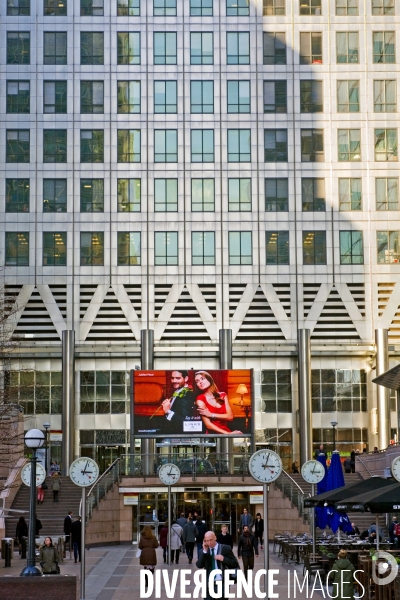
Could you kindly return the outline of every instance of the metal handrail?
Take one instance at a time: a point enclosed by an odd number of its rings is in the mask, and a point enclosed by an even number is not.
[[[93,511],[99,504],[100,500],[104,498],[109,490],[113,488],[115,484],[120,482],[121,477],[120,458],[117,458],[98,479],[90,489],[86,498],[86,515],[88,520],[91,518]]]
[[[291,502],[293,508],[297,508],[299,516],[302,517],[305,522],[308,522],[308,511],[305,510],[303,500],[305,496],[309,496],[299,485],[286,471],[282,471],[279,477],[274,482],[276,488],[280,489],[284,497],[288,498]]]
[[[356,459],[360,460],[359,461],[367,471],[370,476],[372,477],[374,476],[373,474],[363,461],[359,456],[356,456]],[[385,457],[386,459],[386,454]]]

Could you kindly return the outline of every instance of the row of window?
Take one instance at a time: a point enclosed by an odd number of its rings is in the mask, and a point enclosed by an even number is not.
[[[153,32],[153,65],[178,65],[177,32]],[[43,32],[43,65],[67,65],[67,32]],[[104,65],[104,32],[80,32],[80,65]],[[117,32],[117,65],[141,65],[141,32]],[[214,32],[190,32],[190,65],[214,65]],[[250,65],[250,32],[226,32],[226,65]],[[30,51],[30,33],[26,31],[9,31],[7,35],[7,64],[29,65],[31,60]],[[284,32],[263,32],[263,65],[285,65],[287,58],[286,37]],[[299,60],[301,65],[323,64],[323,32],[300,32]],[[336,60],[338,64],[359,64],[359,33],[356,31],[336,32]],[[395,31],[374,31],[372,35],[372,63],[395,63]]]
[[[326,231],[302,231],[303,265],[327,265],[327,252]],[[5,266],[29,266],[29,232],[5,232]],[[43,266],[67,266],[67,232],[43,232]],[[80,266],[104,266],[104,232],[80,232]],[[154,265],[179,265],[179,253],[178,232],[154,232]],[[117,232],[117,266],[141,265],[141,232]],[[228,252],[230,265],[253,265],[253,249],[252,232],[236,232],[228,232]],[[289,265],[289,231],[266,231],[265,243],[266,247],[265,265]],[[192,232],[192,265],[215,265],[216,257],[215,232],[211,231]],[[352,264],[357,265],[363,264],[363,233],[359,231],[339,231],[340,263],[344,265]],[[377,231],[377,264],[392,264],[399,263],[399,231]]]
[[[43,163],[67,163],[67,129],[43,129]],[[178,163],[178,129],[154,129],[154,163]],[[214,129],[192,129],[190,133],[191,163],[215,163]],[[7,129],[6,134],[6,163],[30,163],[30,129]],[[80,134],[80,163],[104,163],[104,129],[81,129]],[[141,163],[141,130],[117,129],[117,163]],[[398,160],[398,147],[397,128],[374,128],[374,160],[378,162],[390,162]],[[227,129],[227,162],[251,162],[251,129]],[[264,162],[288,162],[288,129],[264,129]],[[301,162],[324,162],[324,129],[301,129]],[[338,129],[338,162],[361,161],[361,129]]]
[[[43,0],[43,16],[67,16],[68,0]],[[226,10],[226,16],[250,16],[250,5],[249,0],[225,0]],[[80,0],[80,16],[104,16],[104,0]],[[177,0],[153,0],[153,16],[177,16]],[[30,16],[31,0],[7,0],[7,16]],[[140,16],[140,0],[116,0],[117,16]],[[189,0],[190,16],[213,16],[213,0]],[[263,0],[263,16],[286,16],[286,0]],[[336,16],[357,16],[359,12],[359,0],[336,0]],[[395,15],[395,0],[371,0],[371,15]],[[322,15],[321,0],[302,0],[299,4],[299,15],[311,15],[318,16]]]
[[[28,213],[30,209],[30,178],[6,178],[5,213]],[[265,212],[289,212],[289,191],[288,178],[266,178],[264,182]],[[250,178],[227,178],[228,211],[252,212],[252,183]],[[155,178],[154,183],[154,212],[178,212],[178,178]],[[325,178],[301,178],[301,188],[302,210],[306,212],[322,212],[326,210]],[[80,213],[96,212],[104,212],[104,179],[98,178],[80,179]],[[215,212],[215,180],[211,178],[191,178],[191,212]],[[118,178],[117,183],[117,212],[141,212],[141,179]],[[43,212],[67,212],[67,179],[43,179]],[[377,177],[375,181],[376,211],[399,210],[399,181],[397,177]],[[361,178],[338,178],[339,211],[362,210],[362,189]]]
[[[154,80],[154,104],[153,109],[155,114],[178,114],[178,82],[174,80]],[[227,114],[242,114],[251,112],[250,80],[228,80],[226,86]],[[80,80],[80,114],[104,114],[104,81]],[[190,80],[190,114],[214,114],[214,81]],[[68,112],[67,81],[47,81],[43,81],[43,112],[47,114],[59,114]],[[266,114],[272,113],[283,114],[287,113],[287,80],[265,80],[263,84],[263,109]],[[30,114],[30,80],[7,80],[6,109],[7,113]],[[395,79],[380,79],[373,81],[373,105],[375,113],[397,112],[397,83]],[[117,81],[117,113],[130,114],[141,113],[141,81]],[[301,113],[314,113],[323,112],[323,81],[303,79],[300,82],[300,96],[299,101]],[[337,80],[337,112],[360,112],[360,80]]]

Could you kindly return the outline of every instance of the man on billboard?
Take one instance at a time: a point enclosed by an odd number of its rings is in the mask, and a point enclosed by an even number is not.
[[[166,421],[165,427],[163,427],[163,433],[184,433],[184,423],[187,419],[196,416],[200,423],[201,419],[198,414],[195,402],[195,396],[192,389],[188,383],[189,378],[187,370],[174,370],[171,374],[171,383],[174,391],[171,397],[166,399],[162,402],[162,408],[164,412]],[[201,429],[196,430],[197,433],[203,433],[203,428],[201,425]]]

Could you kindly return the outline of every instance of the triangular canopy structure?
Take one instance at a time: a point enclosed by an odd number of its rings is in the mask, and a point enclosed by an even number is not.
[[[310,508],[318,506],[324,506],[325,504],[334,505],[338,502],[344,501],[348,498],[375,491],[382,491],[382,488],[393,486],[393,480],[390,480],[379,477],[372,477],[372,478],[360,481],[350,485],[341,487],[331,491],[308,498],[304,499],[304,507]]]
[[[345,501],[337,502],[336,505],[337,510],[351,512],[364,512],[368,511],[372,513],[377,513],[396,512],[400,510],[400,483],[390,480],[392,485],[388,486],[384,489],[380,488],[379,490],[372,491],[369,493],[360,494],[346,499]]]

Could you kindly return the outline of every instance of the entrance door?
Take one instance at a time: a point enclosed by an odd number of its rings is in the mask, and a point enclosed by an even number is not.
[[[118,458],[120,458],[123,448],[124,447],[118,446],[97,446],[97,462],[100,469],[100,473],[102,473]]]

